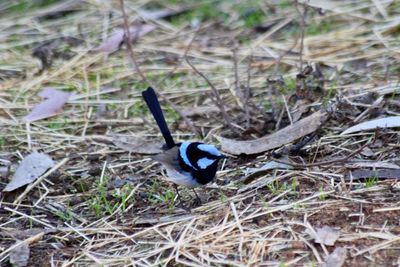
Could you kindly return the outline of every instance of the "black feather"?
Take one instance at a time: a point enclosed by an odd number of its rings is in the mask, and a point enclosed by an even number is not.
[[[142,95],[158,126],[166,142],[167,147],[168,149],[172,148],[176,145],[171,134],[167,124],[164,116],[159,102],[156,94],[153,88],[148,86],[147,90],[143,91]]]

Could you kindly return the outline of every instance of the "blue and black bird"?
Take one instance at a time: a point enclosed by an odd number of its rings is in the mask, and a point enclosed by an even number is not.
[[[211,182],[214,178],[217,171],[219,160],[225,157],[215,146],[198,142],[191,142],[175,143],[166,122],[156,94],[153,88],[151,87],[141,93],[154,118],[165,140],[166,144],[167,150],[153,157],[153,159],[161,163],[165,168],[167,175],[167,179],[177,185],[185,186],[193,189]]]

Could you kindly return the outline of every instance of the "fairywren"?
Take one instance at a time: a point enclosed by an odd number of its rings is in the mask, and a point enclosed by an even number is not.
[[[167,150],[153,157],[153,159],[161,163],[165,168],[167,175],[167,179],[175,184],[193,188],[207,184],[213,180],[217,171],[219,160],[225,157],[215,146],[198,142],[191,142],[175,143],[166,122],[156,94],[153,88],[151,87],[141,93],[154,118],[165,140]]]

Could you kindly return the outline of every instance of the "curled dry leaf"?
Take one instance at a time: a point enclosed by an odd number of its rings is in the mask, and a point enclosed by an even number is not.
[[[343,135],[362,131],[371,130],[378,128],[391,128],[400,127],[400,116],[392,116],[390,117],[382,118],[364,122],[351,127],[341,133],[341,135]]]
[[[64,105],[68,100],[71,94],[52,88],[44,88],[39,94],[39,96],[47,100],[42,101],[39,105],[35,106],[31,112],[26,116],[22,119],[26,122],[31,122],[50,117],[55,115]]]
[[[29,245],[25,242],[17,241],[18,245],[11,250],[10,253],[9,260],[10,258],[10,264],[15,267],[20,267],[27,266],[30,254],[30,252]]]
[[[122,149],[133,153],[144,154],[157,154],[162,152],[162,143],[153,141],[148,141],[138,137],[132,136],[117,135],[113,135],[112,138],[113,143],[118,147]]]
[[[327,113],[322,111],[318,111],[305,118],[298,121],[292,125],[286,127],[272,134],[263,137],[258,139],[247,141],[240,141],[219,137],[221,145],[221,149],[226,152],[234,155],[247,154],[247,155],[261,153],[273,149],[292,142],[296,140],[317,130],[323,122],[327,117]]]
[[[327,256],[325,260],[322,264],[321,267],[341,267],[344,263],[346,259],[347,253],[347,249],[342,247],[337,247],[331,254]]]
[[[12,179],[2,191],[9,192],[21,187],[34,181],[38,178],[50,168],[54,166],[54,161],[46,154],[34,152],[29,155],[23,159],[16,171]]]
[[[316,228],[316,233],[308,229],[307,230],[306,232],[314,239],[316,243],[323,244],[329,246],[333,246],[340,235],[340,232],[328,226],[324,226],[321,228]]]
[[[124,41],[124,37],[125,33],[124,28],[119,28],[107,39],[101,43],[98,47],[94,48],[93,51],[98,52],[102,52],[111,53],[116,51],[120,48]],[[129,38],[130,36],[129,42],[133,42],[137,41],[137,39],[154,30],[156,26],[146,24],[143,24],[139,25],[134,25],[129,27]]]

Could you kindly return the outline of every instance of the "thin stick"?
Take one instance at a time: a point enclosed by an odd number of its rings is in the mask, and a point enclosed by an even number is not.
[[[304,5],[304,10],[302,13],[300,10],[298,0],[295,0],[295,5],[296,9],[301,16],[300,29],[300,52],[299,50],[300,55],[299,62],[300,60],[300,65],[299,72],[301,72],[303,67],[303,57],[304,43],[305,25],[305,18],[307,14],[308,8],[307,4],[305,2]]]
[[[225,109],[224,103],[223,102],[221,98],[217,89],[216,88],[207,77],[194,66],[189,60],[187,56],[185,57],[186,61],[192,69],[206,81],[211,88],[214,94],[216,100],[216,104],[220,110],[223,117],[225,121],[226,125],[233,129],[234,129],[230,118]]]
[[[26,125],[27,136],[28,150],[30,151],[32,150],[32,146],[31,141],[32,143],[31,137],[31,133],[30,122],[26,122],[25,126]]]
[[[237,47],[234,47],[232,50],[233,55],[234,67],[235,86],[235,87],[236,94],[240,100],[242,106],[244,107],[245,104],[243,99],[243,94],[241,91],[241,87],[238,70],[238,64],[237,51]]]
[[[19,215],[29,219],[45,226],[49,228],[50,229],[55,229],[57,228],[53,226],[42,221],[38,219],[33,216],[31,216],[27,214],[21,212],[17,210],[9,208],[10,207],[4,207],[4,210],[6,210]]]
[[[0,254],[0,262],[3,262],[7,256],[5,258],[4,256],[8,254],[11,251],[18,247],[23,243],[30,244],[34,242],[39,241],[43,236],[45,234],[44,231],[37,234],[19,242],[15,243],[14,245],[10,246]]]
[[[247,130],[250,126],[250,114],[249,110],[250,92],[251,71],[251,64],[253,59],[253,55],[252,53],[248,59],[247,78],[245,90],[245,96],[244,94],[245,102],[245,106],[246,124],[246,125]]]

